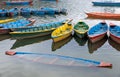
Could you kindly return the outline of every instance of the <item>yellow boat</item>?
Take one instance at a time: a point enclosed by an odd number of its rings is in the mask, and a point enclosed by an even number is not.
[[[9,19],[0,20],[0,24],[6,23],[9,22],[14,21],[16,20],[11,18]]]
[[[73,20],[70,20],[63,25],[59,27],[55,30],[52,32],[51,36],[53,40],[53,42],[57,42],[62,40],[68,37],[72,34],[73,27],[71,23],[69,23]]]

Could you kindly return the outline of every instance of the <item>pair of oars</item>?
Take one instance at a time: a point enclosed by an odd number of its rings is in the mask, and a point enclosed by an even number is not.
[[[91,60],[81,58],[77,58],[68,56],[65,56],[53,54],[47,54],[39,53],[25,52],[20,52],[10,51],[6,51],[5,54],[8,55],[12,56],[15,55],[22,55],[26,54],[31,55],[39,55],[53,57],[62,58],[70,60],[70,59],[74,61],[82,61],[90,64],[94,64],[91,66],[104,67],[112,67],[112,64],[111,63],[103,62],[102,62]]]

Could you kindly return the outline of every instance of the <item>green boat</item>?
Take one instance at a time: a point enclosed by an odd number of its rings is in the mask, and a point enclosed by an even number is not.
[[[87,36],[87,32],[89,28],[89,27],[85,22],[81,21],[78,22],[78,23],[74,25],[74,32],[78,37],[82,38],[86,36]]]
[[[17,29],[16,31],[12,32],[10,32],[11,36],[14,38],[22,38],[22,39],[26,38],[30,38],[34,37],[43,36],[51,34],[53,30],[54,30],[58,27],[62,25],[64,22],[65,21],[60,21],[62,22],[56,22],[52,23],[44,24],[40,26],[36,26],[32,27],[24,28]]]

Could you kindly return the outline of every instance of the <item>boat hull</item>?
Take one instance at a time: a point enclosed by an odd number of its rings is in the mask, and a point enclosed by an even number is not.
[[[9,34],[11,34],[13,38],[17,39],[30,38],[41,36],[50,35],[51,34],[53,30],[49,30],[47,31],[38,32],[34,32],[30,33],[32,32],[28,33],[30,32],[26,33],[28,32],[24,33],[16,33],[12,32]]]
[[[87,36],[87,32],[81,34],[75,31],[75,36],[76,34],[79,38],[83,38]]]
[[[7,34],[12,30],[8,29],[2,29],[1,27],[0,32],[0,34]]]
[[[111,33],[110,34],[110,38],[116,42],[120,44],[120,37],[118,37],[114,35]]]
[[[57,37],[53,38],[53,42],[57,42],[62,40],[68,37],[73,33],[71,32],[69,33],[68,33],[64,35]]]
[[[92,2],[94,6],[119,6],[120,8],[120,2]]]
[[[8,22],[15,21],[15,19],[6,19],[4,20],[0,20],[0,24],[7,23]]]
[[[70,35],[70,36],[61,41],[57,42],[52,42],[52,51],[55,51],[60,48],[66,44],[70,41],[71,41],[72,37],[72,35]]]
[[[31,5],[33,1],[4,1],[3,4],[6,5]]]
[[[113,19],[120,20],[120,14],[116,14],[108,13],[102,13],[98,12],[94,13],[96,12],[92,12],[90,13],[86,13],[88,16],[88,18],[92,18],[103,19]]]
[[[102,34],[92,37],[89,36],[90,41],[93,43],[94,43],[100,40],[106,36],[107,35],[107,31],[106,33]]]

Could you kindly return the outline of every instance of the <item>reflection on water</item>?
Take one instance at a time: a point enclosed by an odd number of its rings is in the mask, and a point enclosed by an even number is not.
[[[8,39],[12,36],[8,35],[0,35],[0,41],[7,39]]]
[[[108,40],[109,44],[118,51],[120,51],[120,44],[116,42],[109,37]]]
[[[80,46],[84,46],[86,43],[88,39],[87,37],[81,38],[80,38],[76,35],[74,35],[74,39],[79,45]]]
[[[13,49],[23,46],[31,44],[40,42],[51,39],[51,36],[49,34],[48,36],[40,37],[32,38],[20,39],[16,40],[16,41],[11,48],[12,49]]]
[[[115,13],[115,8],[113,7],[114,8],[109,7],[105,7],[104,9],[104,13],[105,12],[109,13],[107,12],[111,13]]]
[[[88,42],[88,49],[90,54],[91,54],[103,45],[104,45],[108,38],[107,34],[104,38],[99,41],[98,41],[94,43],[92,43],[89,39]]]
[[[58,49],[65,45],[66,44],[71,41],[72,37],[72,35],[67,38],[58,42],[52,42],[52,48],[51,46],[52,50],[52,51],[56,51],[56,49]]]

